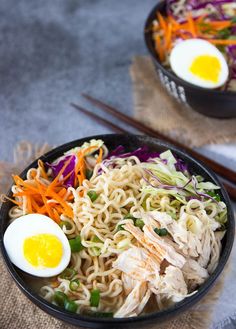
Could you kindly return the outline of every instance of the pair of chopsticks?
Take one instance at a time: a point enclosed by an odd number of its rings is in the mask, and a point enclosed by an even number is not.
[[[111,106],[99,100],[88,95],[83,93],[82,96],[88,101],[106,113],[108,113],[122,122],[127,124],[141,132],[152,137],[158,138],[163,140],[185,151],[197,159],[201,161],[210,167],[214,171],[218,174],[219,178],[225,187],[228,193],[233,200],[236,200],[236,172],[205,156],[185,145],[175,140],[170,137],[166,136],[131,117],[124,114],[118,110]],[[115,132],[120,133],[129,134],[129,132],[115,124],[90,111],[84,108],[77,104],[71,103],[71,106],[87,116],[93,118],[97,122],[112,129]]]

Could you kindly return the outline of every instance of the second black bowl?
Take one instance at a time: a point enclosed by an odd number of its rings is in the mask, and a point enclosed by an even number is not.
[[[179,78],[169,70],[163,67],[159,60],[158,56],[156,52],[152,36],[152,32],[149,32],[153,21],[156,17],[156,13],[159,11],[165,15],[166,1],[159,1],[157,5],[152,10],[148,16],[145,25],[144,33],[146,45],[151,55],[159,78],[162,84],[166,89],[169,94],[183,104],[188,105],[194,110],[207,116],[221,118],[227,118],[236,117],[236,92],[229,91],[213,90],[203,88],[190,84]]]

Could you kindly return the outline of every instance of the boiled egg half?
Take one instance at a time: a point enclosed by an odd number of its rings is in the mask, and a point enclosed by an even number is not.
[[[220,51],[213,45],[206,40],[198,39],[189,39],[179,42],[172,50],[170,56],[170,65],[174,73],[180,78],[192,84],[205,88],[217,88],[225,84],[228,78],[229,72],[228,66],[226,61],[224,57]]]
[[[22,270],[30,274],[40,277],[49,277],[57,275],[63,271],[68,266],[71,255],[71,249],[67,238],[61,229],[53,220],[46,216],[39,214],[31,214],[22,216],[14,220],[8,227],[5,232],[3,242],[8,255],[12,263]]]

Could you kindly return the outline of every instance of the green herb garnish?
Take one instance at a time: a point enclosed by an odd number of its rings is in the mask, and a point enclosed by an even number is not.
[[[75,302],[71,300],[68,300],[66,301],[64,306],[65,310],[75,313],[76,313],[76,312],[78,308],[78,306]]]
[[[61,307],[64,307],[65,303],[68,299],[67,295],[64,293],[60,291],[55,291],[54,296],[53,294],[53,299],[56,304]]]
[[[62,229],[64,225],[66,228],[67,229],[71,229],[72,227],[71,223],[70,223],[66,221],[61,221],[59,224],[59,225]]]
[[[97,191],[91,190],[87,192],[87,194],[92,202],[94,202],[98,197],[99,195],[95,192]]]
[[[90,301],[90,305],[93,307],[98,307],[100,300],[100,291],[97,289],[91,291]]]
[[[86,169],[85,175],[86,177],[86,179],[90,180],[91,176],[92,178],[93,172],[93,171],[89,169]]]
[[[126,230],[124,228],[124,224],[119,224],[117,227],[117,231]]]
[[[71,268],[66,268],[60,275],[59,277],[62,279],[70,280],[74,277],[76,273],[75,269]]]
[[[78,252],[84,249],[84,247],[81,242],[81,238],[82,237],[78,236],[77,237],[73,239],[69,239],[69,241],[70,247],[72,252]]]
[[[71,291],[75,291],[79,288],[80,284],[80,283],[79,279],[72,279],[74,280],[70,281],[69,287]]]
[[[143,228],[144,224],[143,220],[138,218],[137,220],[136,218],[134,224],[137,228],[138,226],[141,230]]]
[[[74,301],[70,300],[66,294],[60,291],[55,291],[53,298],[54,302],[60,307],[62,307],[66,310],[72,312],[76,312],[78,308],[78,306]]]
[[[162,237],[162,236],[166,236],[168,233],[167,229],[163,228],[158,229],[160,228],[155,228],[154,231],[155,233]]]
[[[208,195],[212,197],[217,201],[220,202],[221,200],[221,198],[219,194],[213,191],[211,191],[207,192]]]
[[[124,218],[125,219],[130,219],[135,220],[135,217],[129,213],[125,215]]]

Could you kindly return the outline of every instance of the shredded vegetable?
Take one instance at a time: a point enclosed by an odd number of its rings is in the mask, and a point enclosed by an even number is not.
[[[204,1],[185,0],[181,1],[173,0],[166,1],[166,8],[165,13],[157,12],[156,18],[153,22],[151,28],[156,51],[162,64],[167,67],[169,67],[169,56],[172,49],[175,45],[183,40],[197,38],[206,40],[218,47],[225,57],[228,64],[230,73],[228,81],[223,88],[229,90],[235,90],[236,70],[236,5],[235,1],[225,1],[221,0],[210,1],[202,0]]]

